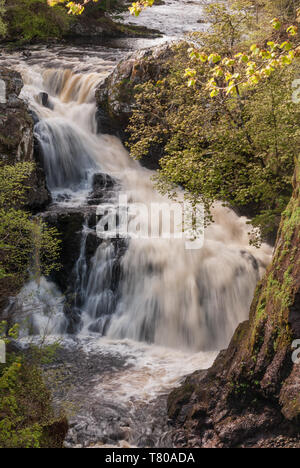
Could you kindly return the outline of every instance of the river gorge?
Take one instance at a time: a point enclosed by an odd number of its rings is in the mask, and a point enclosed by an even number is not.
[[[169,198],[157,192],[152,181],[153,171],[132,159],[116,132],[106,133],[99,119],[99,108],[95,94],[120,61],[126,61],[135,51],[154,50],[182,37],[184,33],[208,27],[201,22],[200,2],[194,1],[186,21],[178,21],[188,3],[168,0],[165,5],[153,7],[138,20],[150,27],[160,29],[163,35],[156,39],[115,39],[106,44],[32,46],[29,53],[2,51],[1,65],[19,72],[24,83],[20,96],[28,105],[34,121],[35,152],[43,169],[52,201],[36,215],[61,230],[71,231],[63,242],[67,268],[62,274],[30,280],[9,304],[10,311],[17,310],[26,323],[20,343],[25,347],[29,340],[38,341],[40,335],[49,342],[58,341],[60,345],[56,361],[46,367],[45,374],[51,383],[57,408],[62,406],[68,414],[69,429],[65,442],[65,447],[172,447],[174,443],[167,413],[167,395],[182,382],[187,375],[210,367],[221,350],[226,349],[238,325],[247,320],[256,285],[263,276],[272,259],[273,248],[264,242],[259,248],[249,245],[250,227],[247,218],[241,217],[220,202],[213,207],[214,222],[205,228],[203,248],[188,251],[182,239],[101,239],[97,234],[97,209],[101,206],[114,212],[118,209],[119,193],[126,194],[131,204],[171,203]],[[159,14],[159,24],[154,23]]]

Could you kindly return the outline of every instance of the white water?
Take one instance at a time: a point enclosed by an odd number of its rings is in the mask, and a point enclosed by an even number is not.
[[[204,248],[197,250],[186,250],[184,240],[132,239],[122,261],[123,277],[117,309],[111,320],[107,333],[109,337],[117,339],[128,338],[137,341],[146,341],[165,346],[187,350],[219,350],[227,345],[238,323],[246,319],[256,283],[270,259],[272,249],[264,244],[259,250],[249,246],[249,228],[246,218],[241,218],[220,204],[214,207],[214,223],[205,230]],[[155,201],[170,202],[155,191],[150,178],[152,173],[130,159],[127,152],[116,138],[96,134],[95,113],[96,109],[93,99],[94,88],[101,78],[98,74],[74,75],[69,71],[37,70],[22,70],[26,85],[22,95],[29,97],[31,106],[42,120],[36,125],[35,130],[44,152],[44,162],[48,184],[54,195],[68,193],[72,195],[68,203],[74,205],[74,199],[84,204],[84,197],[91,188],[91,178],[94,173],[104,172],[118,179],[131,202],[141,202],[147,205]],[[113,300],[108,281],[110,265],[114,255],[113,244],[100,245],[88,281],[82,319],[84,332],[110,308],[108,302]],[[42,90],[49,93],[52,110],[42,107],[35,97]]]
[[[164,38],[173,39],[177,39],[182,37],[186,33],[202,30],[208,27],[208,25],[202,22],[203,15],[202,17],[203,0],[178,0],[174,2],[174,0],[165,0],[162,4],[146,10],[138,17],[134,17],[128,12],[124,13],[122,16],[125,21],[130,24],[141,25],[164,32]]]
[[[105,408],[113,401],[128,414],[137,428],[136,432],[141,429],[137,422],[139,418],[147,424],[137,412],[145,403],[149,404],[156,396],[169,390],[186,374],[209,367],[219,350],[226,347],[237,325],[247,318],[255,286],[271,259],[272,249],[265,244],[258,250],[249,246],[249,226],[245,218],[241,218],[220,204],[214,207],[214,223],[206,229],[204,246],[201,250],[187,251],[182,240],[132,239],[122,261],[122,279],[117,297],[111,290],[112,263],[115,256],[114,244],[108,241],[99,247],[94,257],[92,270],[88,276],[83,253],[78,263],[78,289],[83,290],[84,302],[81,308],[81,332],[78,338],[64,338],[66,349],[70,340],[75,351],[81,349],[88,357],[93,350],[91,361],[110,355],[112,363],[121,356],[126,362],[116,373],[112,365],[111,372],[93,375],[87,394],[91,400]],[[14,65],[22,74],[25,84],[22,94],[40,120],[35,129],[44,151],[47,181],[57,207],[84,207],[91,188],[93,174],[100,172],[107,173],[120,181],[122,191],[126,192],[132,202],[142,202],[148,205],[154,201],[170,202],[154,191],[151,180],[152,173],[130,159],[127,152],[117,138],[96,133],[94,91],[97,84],[108,72],[113,63],[104,60],[100,61],[91,53],[90,64],[87,53],[83,63],[66,61],[68,69],[44,69],[45,56],[29,66],[14,58]],[[31,325],[31,332],[43,334],[57,334],[66,329],[66,320],[63,314],[63,298],[52,284],[43,278],[39,284],[32,282],[25,287],[18,298],[18,303]],[[38,96],[42,90],[49,94],[50,109],[42,106]],[[127,439],[132,445],[138,439],[136,434]],[[105,423],[98,436],[99,441],[107,428]],[[72,436],[69,444],[77,445]],[[104,329],[107,337],[100,338]]]

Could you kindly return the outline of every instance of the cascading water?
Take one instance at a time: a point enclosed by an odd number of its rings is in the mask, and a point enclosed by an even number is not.
[[[189,350],[214,350],[223,348],[227,345],[238,323],[246,319],[256,283],[269,260],[270,248],[265,245],[259,250],[249,247],[248,225],[245,218],[241,218],[220,204],[214,207],[215,222],[206,230],[203,249],[186,250],[184,240],[178,239],[131,239],[127,250],[121,261],[122,279],[117,293],[111,289],[114,261],[116,255],[114,242],[108,239],[98,247],[89,272],[84,257],[84,246],[85,238],[83,229],[83,246],[77,265],[77,290],[80,297],[80,307],[76,306],[81,319],[80,333],[95,331],[115,339],[129,339]],[[91,188],[93,175],[102,171],[119,180],[123,191],[127,194],[131,203],[143,203],[148,206],[153,202],[168,203],[167,199],[155,192],[151,180],[152,173],[129,159],[128,154],[115,138],[96,134],[95,114],[96,108],[92,101],[93,92],[100,78],[97,74],[75,75],[69,71],[45,70],[43,74],[43,88],[35,91],[36,96],[42,91],[49,93],[49,106],[45,109],[35,100],[33,107],[41,120],[35,125],[35,132],[41,147],[48,185],[57,200],[58,195],[70,204],[79,199],[83,205]],[[29,79],[25,93],[32,84]],[[110,204],[116,204],[116,198]],[[81,199],[78,193],[84,194]]]
[[[70,346],[71,354],[63,358],[74,365],[74,353],[81,357],[84,350],[90,357],[95,374],[86,376],[88,387],[76,388],[76,402],[84,398],[84,392],[89,394],[93,405],[101,405],[109,415],[99,424],[99,416],[92,412],[87,404],[77,418],[78,427],[70,432],[68,440],[69,445],[77,445],[80,433],[85,445],[99,440],[103,443],[126,439],[131,444],[148,444],[151,437],[156,445],[161,438],[155,432],[150,436],[144,427],[151,425],[154,418],[150,403],[156,401],[158,395],[175,385],[184,374],[209,366],[218,351],[227,345],[238,323],[246,319],[256,284],[271,259],[272,249],[264,244],[259,250],[249,246],[249,226],[246,219],[217,203],[213,210],[214,222],[205,231],[204,247],[198,250],[186,250],[184,240],[146,239],[115,240],[103,239],[89,264],[86,257],[86,243],[91,227],[83,225],[81,249],[75,270],[73,312],[78,318],[77,336],[63,338],[65,349]],[[25,84],[22,94],[37,117],[35,133],[41,149],[48,186],[52,193],[54,204],[52,209],[90,206],[89,198],[95,174],[106,174],[117,183],[109,188],[104,203],[116,210],[119,190],[126,194],[130,203],[142,203],[148,207],[152,202],[171,203],[155,191],[151,179],[152,173],[131,159],[119,140],[111,136],[97,134],[94,90],[108,70],[104,67],[103,73],[74,73],[68,69],[43,69],[38,65],[28,66],[22,63],[18,67],[22,74]],[[68,329],[63,312],[63,297],[52,284],[43,278],[40,284],[29,283],[18,297],[18,303],[32,319],[34,334],[45,330],[49,294],[54,294],[56,300],[51,302],[51,309],[55,309],[50,326],[50,333],[61,333]],[[119,437],[108,435],[108,422],[117,412],[124,426],[131,428],[131,436],[125,436],[117,422],[114,431],[121,430]],[[40,93],[48,93],[46,106]],[[145,411],[145,402],[149,403],[149,410]],[[117,404],[111,402],[111,392]],[[84,372],[82,364],[77,373]],[[93,431],[86,429],[92,423]]]
[[[107,240],[99,246],[88,273],[83,248],[77,264],[77,278],[81,301],[81,333],[93,330],[115,339],[129,339],[177,348],[197,350],[216,350],[226,346],[238,323],[246,319],[256,283],[270,258],[271,249],[265,244],[258,250],[249,246],[249,227],[245,218],[241,218],[220,204],[214,207],[214,223],[206,229],[204,246],[197,250],[186,250],[184,240],[142,239],[131,239],[127,250],[121,261],[122,280],[118,292],[118,303],[116,303],[116,294],[111,289],[115,251],[113,241]],[[26,84],[24,95],[29,95],[33,88],[35,92],[30,101],[33,108],[41,120],[35,125],[35,132],[41,147],[48,185],[57,201],[57,194],[71,205],[74,201],[84,204],[90,191],[93,175],[102,171],[119,180],[131,203],[143,203],[148,206],[153,202],[169,203],[167,199],[155,192],[151,180],[152,173],[130,159],[127,153],[115,137],[96,135],[95,106],[91,101],[99,75],[75,75],[68,71],[47,70],[42,72],[43,89],[36,89],[31,79]],[[48,109],[41,106],[36,98],[42,90],[50,95]]]

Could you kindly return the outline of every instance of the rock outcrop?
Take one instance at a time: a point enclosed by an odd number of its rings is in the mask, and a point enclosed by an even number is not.
[[[97,213],[97,207],[102,204],[107,205],[115,196],[119,181],[104,173],[96,173],[94,178],[91,192],[85,203],[80,207],[52,204],[48,210],[40,214],[41,218],[46,222],[48,226],[56,228],[59,234],[61,242],[61,249],[60,262],[62,268],[52,273],[51,279],[55,282],[66,297],[65,308],[65,313],[68,319],[68,332],[75,333],[80,325],[82,308],[84,301],[85,292],[93,264],[93,258],[103,239],[97,232],[97,224],[103,215]],[[114,239],[112,242],[115,253],[113,262],[111,264],[111,275],[109,288],[113,294],[117,293],[121,273],[120,260],[126,250],[126,242],[122,239]]]
[[[103,133],[117,134],[125,142],[127,138],[126,129],[133,111],[136,107],[135,96],[135,86],[145,83],[150,80],[155,81],[161,80],[169,71],[175,52],[171,44],[167,44],[154,48],[141,50],[133,53],[121,62],[99,87],[96,91],[96,99],[98,107],[98,130]],[[158,162],[163,155],[163,148],[157,147],[150,148],[148,156],[143,158],[141,163],[150,169],[158,169]]]
[[[93,14],[92,5],[91,3],[89,6],[91,10],[89,15],[83,15],[78,17],[71,23],[68,31],[65,35],[65,39],[69,40],[70,39],[78,41],[85,41],[98,43],[104,39],[128,37],[156,37],[160,35],[159,31],[146,28],[142,26],[131,25],[123,24],[113,20],[109,17],[104,15],[104,12],[99,15],[99,10]]]
[[[72,208],[57,207],[55,204],[49,210],[41,214],[42,219],[51,227],[55,227],[60,235],[61,245],[61,253],[60,262],[63,267],[59,270],[54,272],[52,277],[54,281],[64,293],[68,289],[70,282],[74,281],[72,274],[80,254],[81,243],[83,226],[85,222],[95,217],[93,210],[87,210]]]
[[[19,96],[23,86],[23,82],[21,76],[18,72],[4,68],[0,68],[0,78],[2,84],[1,88],[3,92],[0,101],[0,163],[9,164],[28,161],[36,162],[34,156],[33,120],[26,104]],[[49,203],[50,199],[50,195],[46,187],[45,177],[43,171],[37,162],[35,168],[28,180],[25,181],[26,187],[29,187],[26,197],[27,200],[26,207],[33,211],[39,211]]]
[[[300,158],[296,165],[293,196],[283,215],[277,240],[273,262],[257,289],[250,313],[250,319],[238,327],[227,351],[221,352],[212,367],[206,372],[198,372],[187,378],[184,384],[169,395],[168,408],[169,415],[176,427],[174,438],[176,446],[203,447],[288,446],[291,440],[291,446],[300,446],[300,363],[297,364],[294,352],[295,340],[300,340]]]

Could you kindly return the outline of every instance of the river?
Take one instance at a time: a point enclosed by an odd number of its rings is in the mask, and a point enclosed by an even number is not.
[[[167,394],[188,374],[211,365],[219,350],[227,346],[236,326],[247,317],[255,286],[271,258],[272,249],[264,244],[259,250],[249,246],[248,222],[220,204],[214,208],[214,223],[206,229],[203,249],[187,251],[183,240],[132,239],[126,243],[120,259],[118,244],[108,238],[98,247],[88,272],[85,255],[85,240],[90,227],[84,224],[82,231],[82,248],[76,267],[76,293],[80,300],[75,306],[78,321],[71,335],[65,312],[65,298],[56,286],[44,277],[37,283],[33,280],[24,287],[16,301],[31,324],[36,336],[46,334],[49,341],[59,340],[60,346],[57,359],[46,370],[53,389],[55,402],[63,406],[69,417],[70,429],[66,439],[65,447],[170,447],[172,443],[166,408]],[[126,193],[132,203],[171,202],[154,191],[151,180],[152,173],[131,159],[117,137],[97,134],[95,92],[97,86],[126,54],[137,48],[152,46],[167,40],[179,38],[186,32],[199,29],[201,16],[200,2],[179,2],[168,0],[165,5],[153,7],[139,21],[164,32],[163,38],[114,40],[108,45],[67,46],[63,45],[30,47],[31,57],[24,58],[19,52],[3,54],[1,63],[20,70],[25,84],[21,95],[38,117],[35,133],[43,155],[48,186],[53,196],[52,210],[86,209],[95,174],[105,174],[117,182],[107,194],[105,203],[114,209],[118,207],[118,192]],[[117,288],[113,287],[113,274],[116,257],[120,265],[121,275]],[[43,106],[38,96],[43,92],[49,95],[49,106]],[[24,336],[23,343],[28,342],[28,336]]]

